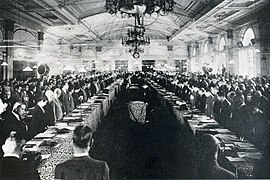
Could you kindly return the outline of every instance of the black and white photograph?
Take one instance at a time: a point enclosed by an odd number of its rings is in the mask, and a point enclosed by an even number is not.
[[[71,180],[150,179],[270,179],[270,0],[0,0],[0,180]]]

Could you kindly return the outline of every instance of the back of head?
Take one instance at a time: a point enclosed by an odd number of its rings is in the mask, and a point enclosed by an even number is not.
[[[51,102],[54,98],[54,94],[52,90],[47,90],[45,93],[45,95],[48,101]]]
[[[60,97],[62,92],[61,93],[61,89],[57,88],[54,90],[54,95],[56,98]]]
[[[218,151],[219,149],[219,143],[218,139],[214,136],[210,134],[204,134],[200,139],[200,149],[201,153],[203,156],[203,158],[211,160],[216,160]]]
[[[87,127],[89,126],[80,125],[79,127],[78,125],[74,131],[73,136],[73,142],[76,147],[83,149],[87,148],[89,145],[90,147],[90,143],[92,139],[92,133],[93,135],[91,128]]]
[[[3,151],[5,155],[12,154],[16,154],[20,155],[20,154],[22,151],[22,149],[21,149],[25,142],[25,140],[22,134],[19,133],[15,131],[11,131],[10,136],[6,139],[5,143],[2,147]]]
[[[216,94],[220,97],[225,97],[226,95],[224,91],[220,91]]]

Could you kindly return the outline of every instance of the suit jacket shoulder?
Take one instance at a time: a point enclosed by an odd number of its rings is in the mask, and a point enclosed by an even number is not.
[[[93,159],[93,158],[86,156],[82,157],[74,157],[69,160],[57,165],[55,171],[55,178],[58,179],[84,179],[82,180],[90,179],[105,180],[109,179],[109,168],[106,162]]]
[[[5,157],[1,160],[0,165],[0,179],[3,180],[19,179],[22,180],[39,180],[40,178],[37,171],[31,165],[26,162],[19,159],[15,157]]]

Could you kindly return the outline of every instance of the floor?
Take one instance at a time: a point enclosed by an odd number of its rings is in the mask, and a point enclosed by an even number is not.
[[[193,159],[191,154],[189,141],[187,136],[182,132],[181,128],[177,122],[172,120],[168,120],[170,115],[158,105],[157,101],[150,104],[146,117],[150,122],[146,124],[140,124],[130,120],[125,98],[124,94],[120,94],[115,102],[108,115],[104,120],[94,135],[94,139],[95,141],[90,154],[94,158],[106,161],[109,166],[111,179],[178,179],[195,178],[194,172]]]

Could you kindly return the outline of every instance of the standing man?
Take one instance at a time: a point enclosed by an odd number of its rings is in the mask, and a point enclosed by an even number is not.
[[[11,131],[15,131],[23,135],[24,138],[27,139],[29,138],[28,130],[28,126],[24,123],[23,119],[26,113],[26,106],[24,103],[20,102],[16,102],[13,107],[12,111],[6,114],[5,118],[3,122],[3,134],[5,139],[8,137]]]
[[[77,127],[74,131],[73,136],[74,157],[67,161],[63,163],[57,165],[55,169],[55,179],[59,179],[72,180],[76,179],[85,180],[91,179],[96,180],[108,180],[109,178],[109,168],[106,162],[97,160],[94,159],[89,156],[89,151],[93,143],[92,135],[92,130],[88,126],[84,126],[82,125]]]

